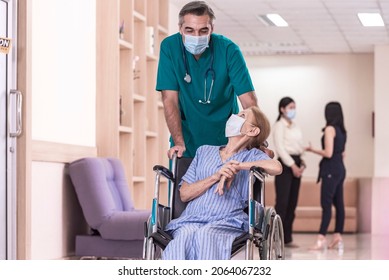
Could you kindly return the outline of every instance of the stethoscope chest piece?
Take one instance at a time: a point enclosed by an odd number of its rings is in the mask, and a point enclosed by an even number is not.
[[[184,78],[184,81],[188,83],[191,83],[191,77],[187,72]]]

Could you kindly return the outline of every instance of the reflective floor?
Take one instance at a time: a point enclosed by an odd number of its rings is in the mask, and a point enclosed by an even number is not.
[[[343,234],[344,247],[343,251],[335,249],[331,249],[315,251],[309,249],[315,243],[317,235],[315,234],[293,234],[293,242],[299,246],[298,248],[285,248],[285,256],[287,260],[389,260],[389,235],[356,234]],[[244,259],[244,254],[243,252],[234,257],[234,259]],[[327,238],[330,242],[332,237],[330,233]]]
[[[287,248],[285,249],[286,259],[301,260],[315,259],[322,260],[336,260],[340,259],[349,260],[389,260],[389,235],[355,234],[343,234],[344,250],[330,249],[319,251],[313,251],[308,249],[316,242],[316,234],[293,234],[294,243],[298,244],[300,248],[293,248],[295,249]],[[331,242],[331,234],[327,237]]]

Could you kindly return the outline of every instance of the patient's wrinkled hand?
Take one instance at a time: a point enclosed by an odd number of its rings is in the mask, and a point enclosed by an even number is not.
[[[222,166],[218,173],[220,175],[220,179],[218,184],[214,192],[220,194],[218,195],[223,195],[224,193],[224,188],[229,189],[235,176],[239,171],[239,164],[241,164],[237,161],[233,160],[228,162]]]
[[[239,170],[239,162],[235,160],[231,160],[223,165],[218,172],[219,176],[224,176],[228,179],[234,176]]]
[[[270,149],[264,146],[261,146],[260,149],[261,150],[265,153],[271,158],[273,159],[275,155],[273,150]]]
[[[225,187],[228,191],[230,189],[232,182],[234,178],[235,177],[228,179],[224,176],[222,176],[216,188],[214,193],[218,193],[219,195],[223,195],[224,193],[224,189]]]

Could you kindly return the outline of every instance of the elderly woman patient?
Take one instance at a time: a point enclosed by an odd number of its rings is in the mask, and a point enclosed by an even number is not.
[[[247,205],[249,168],[254,165],[262,168],[270,175],[276,175],[282,172],[281,164],[276,160],[272,159],[264,152],[260,148],[270,134],[270,124],[265,115],[256,107],[250,107],[236,115],[232,115],[227,122],[225,132],[229,142],[224,146],[202,146],[198,149],[192,162],[180,184],[180,197],[185,202],[189,202],[185,210],[179,218],[173,220],[167,225],[166,229],[174,238],[164,250],[162,259],[197,259],[201,260],[210,259],[217,260],[230,259],[232,244],[235,238],[248,231],[248,216],[243,210]]]

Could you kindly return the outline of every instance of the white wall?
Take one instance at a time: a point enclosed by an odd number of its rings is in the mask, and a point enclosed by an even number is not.
[[[345,123],[348,134],[346,157],[345,161],[348,177],[372,177],[373,171],[374,156],[371,120],[374,102],[374,58],[370,53],[363,55],[318,55],[246,57],[247,62],[258,98],[260,107],[267,115],[273,124],[276,120],[278,113],[278,101],[285,96],[290,96],[296,101],[297,111],[296,120],[303,130],[305,144],[311,142],[313,146],[320,147],[321,129],[325,126],[324,110],[325,104],[330,101],[339,101],[342,105],[344,111]],[[304,175],[311,177],[317,177],[319,157],[312,154],[306,154],[305,157],[308,167]],[[270,145],[272,145],[272,139],[270,139]]]
[[[63,1],[41,0],[31,1],[32,32],[32,139],[67,144],[95,147],[96,143],[95,127],[96,123],[96,6],[95,0],[71,0]],[[66,173],[66,169],[64,164],[34,161],[32,165],[31,204],[31,259],[57,259],[69,256],[74,248],[74,234],[85,232],[85,224],[72,186]]]
[[[84,218],[73,187],[70,182],[70,177],[65,174],[64,164],[58,163],[33,162],[32,167],[32,205],[31,222],[32,226],[31,231],[31,259],[59,259],[74,254],[75,242],[75,235],[87,232],[86,222]]]
[[[376,133],[375,142],[375,177],[389,177],[389,159],[388,161],[389,153],[389,131],[388,126],[389,110],[389,86],[388,82],[389,52],[389,46],[379,46],[375,48],[375,95],[374,105],[375,107],[375,135]]]
[[[61,143],[91,146],[95,146],[95,103],[96,81],[96,5],[95,0],[71,0],[63,1],[41,0],[33,0],[32,5],[32,90],[33,94],[32,105],[32,140],[41,140]]]
[[[171,15],[169,18],[169,24],[168,28],[169,30],[169,34],[173,34],[178,32],[179,31],[178,22],[178,15],[181,8],[182,7],[177,7],[177,6],[173,4],[169,4],[169,15]]]
[[[378,234],[389,234],[389,219],[386,217],[389,210],[388,200],[389,194],[389,138],[388,122],[389,116],[388,104],[389,106],[389,86],[388,79],[389,57],[389,45],[384,46],[377,46],[375,49],[375,101],[375,147],[375,168],[372,192],[372,198],[374,203],[372,203],[372,232]]]

